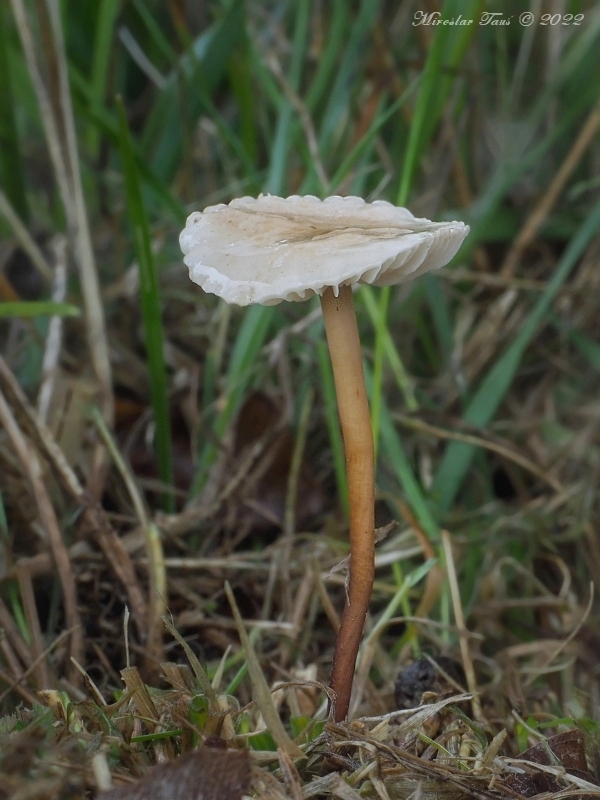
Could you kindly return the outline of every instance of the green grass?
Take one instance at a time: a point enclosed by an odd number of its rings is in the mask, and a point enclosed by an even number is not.
[[[547,220],[517,264],[515,278],[538,281],[541,291],[518,288],[513,313],[495,331],[489,359],[475,372],[464,354],[474,330],[505,289],[490,288],[479,279],[497,272],[526,219],[552,182],[600,95],[595,76],[600,69],[600,15],[593,4],[575,0],[566,5],[585,14],[585,25],[557,31],[547,26],[413,26],[398,4],[379,0],[285,1],[253,4],[239,0],[218,0],[183,22],[174,11],[180,5],[148,0],[103,0],[95,4],[68,4],[62,17],[77,137],[77,150],[115,372],[116,394],[151,413],[159,480],[172,486],[183,458],[187,477],[180,496],[201,502],[233,437],[237,412],[252,389],[291,399],[290,419],[295,425],[309,384],[317,389],[306,445],[317,475],[336,490],[340,510],[348,509],[345,465],[333,383],[321,324],[295,334],[289,332],[315,305],[285,304],[276,308],[227,308],[188,284],[176,239],[188,212],[244,194],[351,193],[406,205],[420,215],[465,220],[472,230],[455,262],[472,275],[463,282],[431,274],[412,287],[359,290],[356,297],[378,459],[378,483],[385,497],[402,497],[427,536],[437,543],[441,526],[450,528],[458,543],[471,542],[457,561],[466,608],[477,606],[482,579],[500,553],[509,552],[529,568],[537,555],[560,548],[543,520],[527,518],[525,494],[544,491],[519,469],[471,445],[400,429],[394,412],[425,415],[432,426],[498,437],[536,460],[546,447],[548,463],[568,486],[589,479],[591,464],[553,448],[550,435],[581,433],[569,408],[594,402],[598,389],[599,348],[593,290],[580,294],[571,286],[600,226],[597,135],[573,171]],[[3,192],[52,265],[47,246],[53,234],[67,230],[64,208],[51,170],[42,121],[9,7],[0,9],[0,171]],[[22,326],[16,317],[79,314],[82,290],[74,271],[69,275],[68,304],[52,304],[48,280],[34,298],[1,295],[2,336],[33,394],[39,384],[44,340],[37,325]],[[549,384],[534,413],[549,420],[530,439],[519,426],[538,383],[542,363]],[[73,375],[90,374],[81,343],[65,338],[61,367]],[[486,5],[478,0],[444,0],[442,17],[477,17]],[[506,504],[494,488],[494,471],[501,467],[523,494]],[[247,668],[231,655],[225,682],[237,690]],[[512,512],[522,514],[537,536],[526,549]],[[171,427],[172,409],[181,412],[189,436],[184,447]],[[445,592],[430,613],[443,624],[451,620]],[[377,575],[396,592],[401,573],[399,565]],[[119,32],[124,29],[146,59],[136,61]],[[403,612],[417,607],[420,588],[403,597]],[[139,297],[128,284],[133,259],[139,275]],[[594,516],[588,509],[578,519],[577,537]],[[284,330],[284,355],[268,346]],[[2,235],[12,248],[14,231],[3,221]],[[393,499],[378,512],[399,517]],[[165,493],[161,508],[174,511],[173,494]],[[518,594],[518,578],[507,578],[507,593]],[[213,546],[203,527],[193,541]],[[456,636],[446,629],[439,637],[448,646]],[[520,13],[517,2],[506,2],[506,14]],[[401,568],[410,576],[419,558]],[[56,96],[51,69],[45,77]],[[575,565],[588,577],[581,555]],[[578,303],[591,311],[578,316]]]
[[[8,50],[6,27],[9,12],[7,7],[3,7],[0,11],[0,171],[1,183],[11,204],[23,222],[27,222],[29,218],[29,204],[27,198],[15,111],[15,80],[11,73],[11,65]]]
[[[78,306],[67,303],[56,303],[49,301],[11,301],[0,303],[0,318],[7,317],[21,317],[25,318],[45,316],[62,316],[75,317],[80,316],[81,312]]]
[[[403,161],[396,203],[400,206],[406,206],[410,196],[413,180],[423,153],[426,151],[436,123],[443,111],[445,101],[452,85],[450,74],[459,68],[469,40],[475,30],[474,26],[460,27],[442,25],[434,28],[434,33],[419,84],[419,89]],[[372,398],[372,421],[376,451],[378,447],[383,386],[382,380],[384,352],[384,339],[387,327],[387,312],[390,300],[391,289],[387,287],[380,292],[379,319],[375,333],[374,384]],[[435,289],[435,277],[429,275],[426,279],[432,301],[434,324],[446,334],[443,340],[447,350],[449,315],[443,295]],[[458,17],[461,12],[465,18],[476,18],[479,0],[465,4],[450,0],[445,0],[441,10],[441,21]]]
[[[231,351],[227,374],[225,378],[224,401],[222,409],[216,416],[212,429],[215,437],[208,437],[202,442],[195,477],[192,483],[191,496],[197,496],[208,477],[208,470],[216,456],[218,449],[215,439],[219,441],[224,435],[241,404],[245,394],[253,384],[258,356],[272,321],[273,309],[254,305],[246,313]],[[214,390],[210,389],[209,398],[214,397]]]
[[[523,357],[525,351],[548,312],[555,296],[568,277],[578,260],[600,228],[600,201],[591,210],[559,262],[553,275],[515,339],[496,361],[476,390],[465,411],[463,418],[468,424],[483,428],[491,421],[509,388]],[[449,510],[461,486],[475,452],[474,446],[453,442],[448,447],[436,474],[432,489],[438,515],[442,515]]]
[[[128,216],[133,232],[133,245],[137,261],[140,286],[140,301],[150,377],[151,399],[155,425],[156,449],[159,477],[168,487],[173,484],[173,468],[168,389],[168,384],[163,350],[164,346],[161,302],[157,270],[152,248],[149,224],[144,204],[124,107],[120,102],[118,106],[120,126],[120,142]],[[173,511],[175,507],[172,494],[165,492],[163,498],[164,510]]]

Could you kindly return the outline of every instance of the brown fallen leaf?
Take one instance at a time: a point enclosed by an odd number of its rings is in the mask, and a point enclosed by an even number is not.
[[[588,770],[586,761],[584,735],[580,730],[571,730],[552,736],[545,742],[535,745],[521,754],[518,758],[531,762],[547,766],[560,765],[570,774],[593,783],[593,779]],[[562,787],[554,776],[540,771],[539,773],[514,774],[504,779],[503,784],[525,797],[531,797],[544,792],[559,792]],[[579,796],[580,800],[592,797],[582,792]]]
[[[239,800],[249,787],[251,772],[250,758],[247,751],[217,748],[204,746],[175,760],[155,767],[136,783],[111,789],[98,795],[98,800]]]

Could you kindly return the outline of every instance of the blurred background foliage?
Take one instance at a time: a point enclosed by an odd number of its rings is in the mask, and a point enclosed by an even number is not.
[[[187,213],[246,194],[350,194],[406,205],[419,217],[465,220],[472,231],[452,266],[394,291],[358,290],[357,300],[378,450],[378,520],[400,519],[405,544],[416,530],[437,550],[442,525],[451,529],[457,548],[463,603],[490,650],[546,632],[564,633],[587,601],[589,579],[600,576],[598,537],[598,470],[600,141],[600,6],[585,0],[530,1],[436,0],[255,0],[100,0],[92,2],[11,0],[0,6],[0,246],[3,355],[33,399],[41,389],[52,307],[32,309],[28,319],[14,302],[66,302],[81,308],[81,316],[64,318],[48,421],[72,463],[89,481],[95,434],[85,407],[97,402],[141,485],[151,512],[212,504],[212,516],[182,528],[188,539],[164,546],[207,552],[216,547],[260,546],[265,531],[324,528],[346,495],[343,454],[318,302],[245,310],[227,307],[190,284],[177,246]],[[257,477],[238,503],[227,495],[221,441],[233,441],[236,459],[258,435],[285,423],[288,453],[302,440],[306,473],[289,517],[289,458]],[[131,501],[112,472],[102,492],[108,508],[130,525]],[[67,234],[67,280],[62,296],[53,289],[58,236]],[[524,611],[520,598],[561,596],[554,617],[539,621],[533,600]],[[21,521],[16,483],[8,478],[1,487],[10,519]],[[441,587],[432,605],[445,624],[451,617],[448,589]],[[402,582],[401,558],[380,574],[382,582]],[[9,561],[27,551],[7,526]],[[29,36],[43,94],[23,50]],[[441,21],[473,20],[471,24],[418,24],[426,13]],[[64,536],[71,542],[74,524],[63,507]],[[410,615],[420,600],[416,588],[402,609]],[[533,14],[533,25],[519,21],[524,12]]]

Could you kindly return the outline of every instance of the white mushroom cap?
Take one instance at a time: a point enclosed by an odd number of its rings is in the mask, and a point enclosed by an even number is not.
[[[329,197],[323,201],[313,196],[283,198],[261,194],[257,199],[244,197],[191,214],[180,236],[180,243],[191,278],[207,292],[216,294],[228,302],[243,305],[254,303],[270,305],[286,300],[306,300],[314,294],[320,295],[330,286],[337,295],[340,285],[366,283],[381,286],[397,284],[447,264],[456,253],[470,228],[462,222],[433,222],[415,217],[407,210],[383,201],[367,203],[360,197]]]

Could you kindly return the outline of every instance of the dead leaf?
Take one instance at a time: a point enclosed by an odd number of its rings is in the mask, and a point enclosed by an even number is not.
[[[593,783],[593,779],[588,770],[585,753],[584,734],[579,730],[571,730],[550,737],[546,742],[542,742],[528,749],[520,755],[520,759],[546,766],[562,766],[568,773]],[[555,777],[547,773],[539,772],[538,773],[514,774],[506,778],[503,782],[505,786],[516,791],[524,797],[531,797],[543,792],[558,792],[563,788]],[[580,800],[592,796],[581,794]]]
[[[251,772],[250,758],[247,751],[205,747],[187,754],[176,760],[157,766],[136,783],[109,790],[98,795],[98,800],[239,800],[249,787]]]

